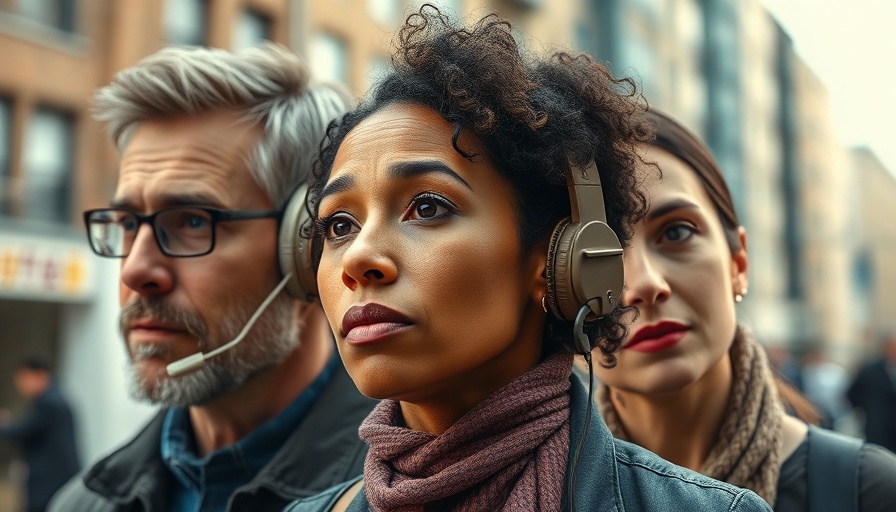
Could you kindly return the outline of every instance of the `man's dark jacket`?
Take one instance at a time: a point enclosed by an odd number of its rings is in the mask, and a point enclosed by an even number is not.
[[[58,389],[52,385],[47,390],[35,398],[27,414],[19,421],[0,428],[0,438],[9,440],[20,447],[21,455],[28,467],[28,477],[26,487],[27,510],[44,510],[52,495],[79,471],[72,412]]]
[[[873,443],[878,444],[896,453],[896,385],[888,372],[885,360],[881,359],[870,364],[861,369],[847,392],[847,397],[853,405],[864,410],[866,422],[865,429],[867,441]]]
[[[358,436],[358,426],[376,403],[359,393],[340,364],[329,383],[300,424],[274,457],[251,482],[237,489],[229,499],[228,511],[281,510],[287,503],[299,497],[309,496],[362,473],[367,446]],[[53,498],[50,511],[92,512],[97,511],[167,511],[169,494],[174,478],[161,458],[160,439],[166,411],[162,411],[128,444],[96,464],[83,475],[72,480]]]

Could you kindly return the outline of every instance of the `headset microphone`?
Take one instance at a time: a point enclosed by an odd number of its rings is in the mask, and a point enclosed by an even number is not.
[[[206,360],[222,353],[234,347],[242,341],[266,308],[283,289],[292,276],[292,273],[288,273],[280,282],[261,304],[236,338],[226,344],[207,353],[199,352],[173,362],[167,365],[167,372],[170,377],[177,377],[195,371],[205,366]]]

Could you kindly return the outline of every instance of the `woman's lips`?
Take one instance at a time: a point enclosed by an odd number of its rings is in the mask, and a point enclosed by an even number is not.
[[[409,326],[409,324],[387,322],[374,324],[359,326],[352,329],[347,333],[344,339],[350,343],[359,344],[371,342],[404,328]]]
[[[664,350],[678,343],[687,333],[689,329],[687,326],[676,322],[665,321],[652,325],[645,326],[638,330],[627,344],[623,348],[627,350],[631,350],[644,353],[652,353]]]
[[[344,315],[341,328],[341,335],[347,341],[354,344],[360,344],[372,342],[411,325],[411,320],[403,314],[385,306],[373,302],[362,306],[352,306]]]

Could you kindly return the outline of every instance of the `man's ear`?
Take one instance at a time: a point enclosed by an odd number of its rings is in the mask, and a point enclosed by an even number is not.
[[[735,294],[746,295],[748,288],[748,266],[747,243],[747,236],[744,226],[738,226],[737,232],[740,248],[732,254],[732,279],[733,289]]]

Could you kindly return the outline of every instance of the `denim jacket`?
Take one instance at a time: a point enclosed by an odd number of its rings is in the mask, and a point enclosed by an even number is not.
[[[751,491],[718,481],[673,464],[634,444],[614,439],[600,416],[592,414],[589,429],[578,463],[575,493],[575,505],[578,512],[631,511],[681,512],[688,511],[737,511],[741,512],[772,511],[768,504]],[[567,470],[567,479],[572,469],[573,453],[583,433],[588,396],[578,379],[571,376],[570,452]],[[336,486],[316,496],[293,502],[284,512],[327,512],[348,488],[357,482],[357,478]],[[363,492],[359,492],[348,508],[348,512],[367,512],[369,507]],[[561,508],[564,512],[569,510],[568,496],[564,496]]]

